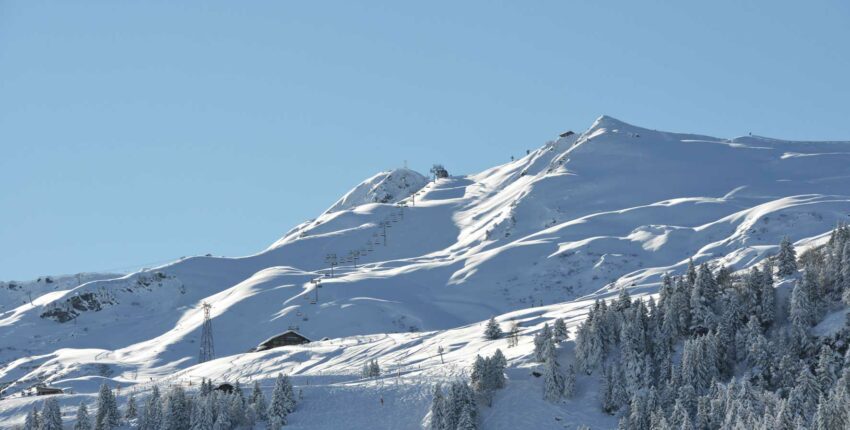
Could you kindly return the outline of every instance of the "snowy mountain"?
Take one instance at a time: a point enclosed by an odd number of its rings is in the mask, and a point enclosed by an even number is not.
[[[378,419],[382,428],[417,428],[426,421],[433,381],[450,381],[467,374],[476,354],[490,355],[499,347],[507,358],[508,387],[497,395],[495,403],[515,405],[515,409],[484,408],[480,428],[574,428],[579,423],[601,428],[616,427],[616,419],[600,413],[589,377],[579,377],[579,397],[565,405],[540,402],[540,382],[528,374],[534,364],[532,338],[544,324],[562,316],[573,332],[595,299],[616,295],[623,286],[634,296],[656,293],[663,273],[683,273],[691,260],[743,271],[775,253],[782,237],[788,235],[799,250],[824,243],[837,223],[850,219],[850,142],[793,142],[755,136],[727,139],[642,129],[603,115],[584,132],[556,139],[516,160],[475,174],[428,181],[425,176],[404,168],[383,172],[359,184],[314,220],[301,224],[259,254],[239,258],[193,257],[124,276],[94,276],[49,287],[10,288],[11,283],[0,284],[0,382],[8,384],[0,404],[0,427],[22,422],[26,413],[39,399],[20,395],[37,382],[75,393],[60,395],[63,408],[92,399],[102,381],[145,396],[153,384],[198,383],[203,377],[221,381],[260,381],[268,388],[277,372],[289,373],[306,398],[288,424],[294,428],[362,428]],[[518,347],[482,339],[482,322],[493,316],[506,328],[511,321],[521,324]],[[291,328],[319,342],[246,354],[261,341]],[[202,302],[210,303],[217,360],[197,364],[203,318]],[[360,368],[371,359],[379,359],[387,376],[379,379],[360,378]]]

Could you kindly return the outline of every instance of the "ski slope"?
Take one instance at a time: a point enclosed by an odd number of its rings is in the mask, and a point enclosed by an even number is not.
[[[379,421],[381,428],[416,428],[425,420],[432,382],[460,377],[478,352],[489,354],[499,346],[509,359],[509,387],[498,394],[495,404],[516,405],[512,414],[496,407],[482,410],[482,428],[574,428],[577,422],[608,429],[616,424],[598,412],[595,389],[579,390],[579,396],[560,406],[539,402],[539,383],[530,374],[531,336],[545,322],[563,315],[574,328],[592,300],[628,286],[636,295],[653,293],[662,272],[683,270],[690,258],[745,269],[773,252],[785,234],[801,248],[820,241],[837,222],[850,219],[850,142],[793,142],[755,136],[727,139],[643,129],[603,115],[584,132],[554,140],[516,160],[473,175],[457,176],[430,182],[422,175],[404,168],[381,173],[362,182],[315,219],[299,225],[259,254],[239,258],[193,257],[124,276],[95,276],[83,283],[38,289],[31,303],[18,292],[3,291],[0,313],[0,381],[11,383],[0,402],[0,426],[20,421],[34,399],[18,395],[38,381],[79,393],[62,397],[65,406],[91,396],[102,381],[144,392],[152,381],[188,383],[207,376],[220,380],[270,380],[279,371],[291,372],[308,399],[292,417],[293,428],[330,428]],[[511,319],[522,322],[523,338],[518,348],[481,340],[482,322],[495,314],[506,326]],[[261,341],[292,327],[312,339],[330,340],[258,353],[245,353]],[[217,360],[197,365],[198,344],[203,316],[201,302],[211,303]],[[363,381],[358,372],[364,361],[376,358],[397,377]],[[331,278],[327,254],[335,254],[339,262]],[[438,345],[448,349],[441,362],[435,353]],[[385,396],[383,407],[374,396]]]

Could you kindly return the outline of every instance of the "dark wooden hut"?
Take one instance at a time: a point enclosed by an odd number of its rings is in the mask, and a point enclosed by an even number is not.
[[[60,388],[50,387],[41,385],[35,386],[36,395],[40,396],[45,395],[49,395],[62,394],[63,390]]]
[[[298,345],[309,343],[310,339],[293,330],[288,330],[264,341],[257,346],[254,350],[257,351],[262,351],[283,346]]]

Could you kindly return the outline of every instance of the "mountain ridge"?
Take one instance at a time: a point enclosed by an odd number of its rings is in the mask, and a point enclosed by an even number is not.
[[[26,303],[0,312],[0,344],[15,345],[16,350],[0,349],[0,380],[14,381],[8,392],[16,394],[38,379],[88,393],[93,366],[109,361],[116,385],[131,386],[145,379],[210,370],[194,364],[203,317],[200,302],[211,302],[218,355],[253,361],[241,354],[261,341],[292,326],[312,339],[331,338],[344,343],[387,335],[373,346],[391,350],[393,335],[415,347],[418,338],[463,333],[463,352],[474,346],[469,337],[477,323],[497,314],[502,322],[516,317],[528,323],[527,336],[543,321],[539,315],[572,315],[577,324],[590,298],[605,297],[625,286],[637,293],[654,293],[664,272],[682,272],[690,260],[745,270],[774,252],[781,237],[788,233],[801,249],[824,241],[824,234],[850,214],[850,177],[844,174],[850,153],[835,154],[835,143],[781,141],[767,147],[748,137],[738,141],[639,128],[604,115],[585,131],[553,140],[513,161],[475,174],[449,177],[417,186],[424,176],[408,170],[393,170],[374,175],[355,187],[314,220],[302,223],[263,251],[240,258],[196,256],[113,279],[100,279],[52,292],[32,305]],[[336,254],[338,264],[331,278],[327,254]],[[97,304],[81,306],[77,297],[95,297]],[[407,187],[399,187],[399,176],[411,179]],[[347,357],[352,350],[330,348]],[[354,357],[336,371],[360,361]],[[323,289],[310,282],[321,277]]]

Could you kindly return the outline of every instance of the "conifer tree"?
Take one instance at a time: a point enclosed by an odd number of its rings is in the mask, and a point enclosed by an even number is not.
[[[687,278],[677,277],[675,284],[675,299],[673,305],[676,309],[676,314],[679,318],[678,324],[679,334],[687,334],[691,326],[692,311],[691,306],[691,288],[696,277],[696,273],[691,261],[688,273]],[[691,274],[693,271],[693,280],[691,280]]]
[[[266,400],[262,390],[261,389],[258,381],[255,381],[253,387],[250,399],[250,403],[254,408],[256,412],[258,420],[262,421],[266,421],[268,417],[267,412],[267,408],[268,408]]]
[[[462,409],[456,429],[459,430],[473,430],[477,429],[477,425],[473,416],[472,407],[468,405],[464,405],[463,409]]]
[[[195,418],[192,424],[192,430],[213,430],[214,422],[213,400],[212,396],[199,396],[196,400],[197,403],[195,409],[198,411],[194,414]]]
[[[140,430],[159,430],[162,424],[162,412],[160,400],[160,392],[158,386],[154,385],[151,394],[146,401],[140,424]]]
[[[778,271],[777,272],[778,276],[783,277],[791,276],[795,274],[797,270],[796,254],[795,250],[787,235],[782,240],[779,247],[779,252],[776,258],[777,260]]]
[[[35,405],[33,407],[26,416],[24,426],[24,430],[39,430],[41,426],[41,418]]]
[[[841,280],[842,299],[845,304],[850,304],[850,240],[846,240],[842,248],[841,257]]]
[[[548,401],[553,402],[560,400],[563,395],[565,388],[565,378],[560,369],[560,365],[557,361],[556,352],[553,340],[550,338],[547,342],[545,356],[545,360],[543,376],[543,398]]]
[[[228,399],[231,395],[225,394],[218,398],[218,403],[217,408],[218,412],[215,417],[215,421],[213,425],[213,430],[230,430],[233,428],[234,424],[230,415],[230,410],[228,406]],[[281,423],[286,423],[281,418]]]
[[[95,430],[110,430],[116,428],[120,423],[120,415],[118,411],[117,404],[113,393],[105,383],[101,385],[97,401],[97,412],[95,422]]]
[[[553,324],[553,338],[556,343],[562,342],[568,339],[569,337],[567,326],[562,318],[556,318]]]
[[[817,404],[819,398],[822,394],[820,386],[816,378],[811,372],[808,366],[803,364],[797,377],[795,386],[791,392],[789,399],[789,406],[791,410],[796,411],[807,421],[814,414]]]
[[[818,312],[818,306],[815,300],[817,300],[817,286],[813,271],[806,271],[802,280],[797,281],[792,292],[790,304],[789,317],[793,325],[799,330],[806,331],[816,321]]]
[[[716,287],[714,279],[706,263],[701,265],[691,291],[690,301],[691,317],[691,332],[707,331],[713,328],[715,324],[715,316],[713,312],[712,305],[716,297]]]
[[[174,385],[164,397],[162,419],[162,430],[179,430],[189,428],[190,406],[184,390],[178,385]]]
[[[285,379],[283,374],[278,374],[272,396],[271,402],[269,406],[268,413],[269,419],[277,418],[282,425],[285,425],[287,416],[289,412],[289,407],[287,399],[287,380]]]
[[[61,412],[57,401],[55,397],[51,397],[44,401],[43,403],[41,415],[41,425],[40,430],[62,430],[62,423]]]
[[[772,274],[773,270],[773,267],[769,260],[765,264],[764,270],[761,277],[761,286],[759,298],[760,299],[759,314],[759,318],[763,324],[770,326],[775,321],[776,307],[776,296],[774,286],[774,282]]]
[[[567,369],[564,382],[564,388],[563,393],[564,397],[568,398],[572,398],[575,394],[576,386],[575,388],[576,380],[576,373],[573,365],[571,363]]]
[[[492,357],[494,384],[493,384],[496,389],[504,388],[505,384],[505,379],[504,372],[507,366],[507,361],[504,355],[499,348],[497,349]]]
[[[131,420],[137,418],[138,414],[136,402],[134,393],[131,393],[128,399],[127,404],[124,415],[125,419]]]
[[[818,359],[817,367],[815,373],[821,389],[821,393],[828,393],[834,384],[837,378],[835,367],[835,360],[833,351],[828,344],[824,344],[821,348]]]
[[[81,402],[77,410],[76,415],[76,421],[73,430],[91,430],[92,426],[91,420],[88,411],[87,407],[85,403]]]
[[[242,426],[246,421],[246,417],[244,399],[234,391],[234,394],[227,396],[229,399],[227,406],[231,422],[236,427]]]
[[[446,409],[446,400],[441,385],[438,383],[435,387],[431,406],[430,425],[430,430],[446,430],[445,424],[446,418],[445,419]]]
[[[534,340],[534,354],[537,362],[542,362],[545,360],[545,348],[548,340],[551,339],[551,332],[549,328],[548,324],[544,324],[543,330],[539,333],[535,334]]]
[[[486,339],[490,340],[494,340],[498,339],[502,337],[503,333],[499,324],[495,319],[495,317],[491,317],[486,324],[485,331],[484,335]]]

